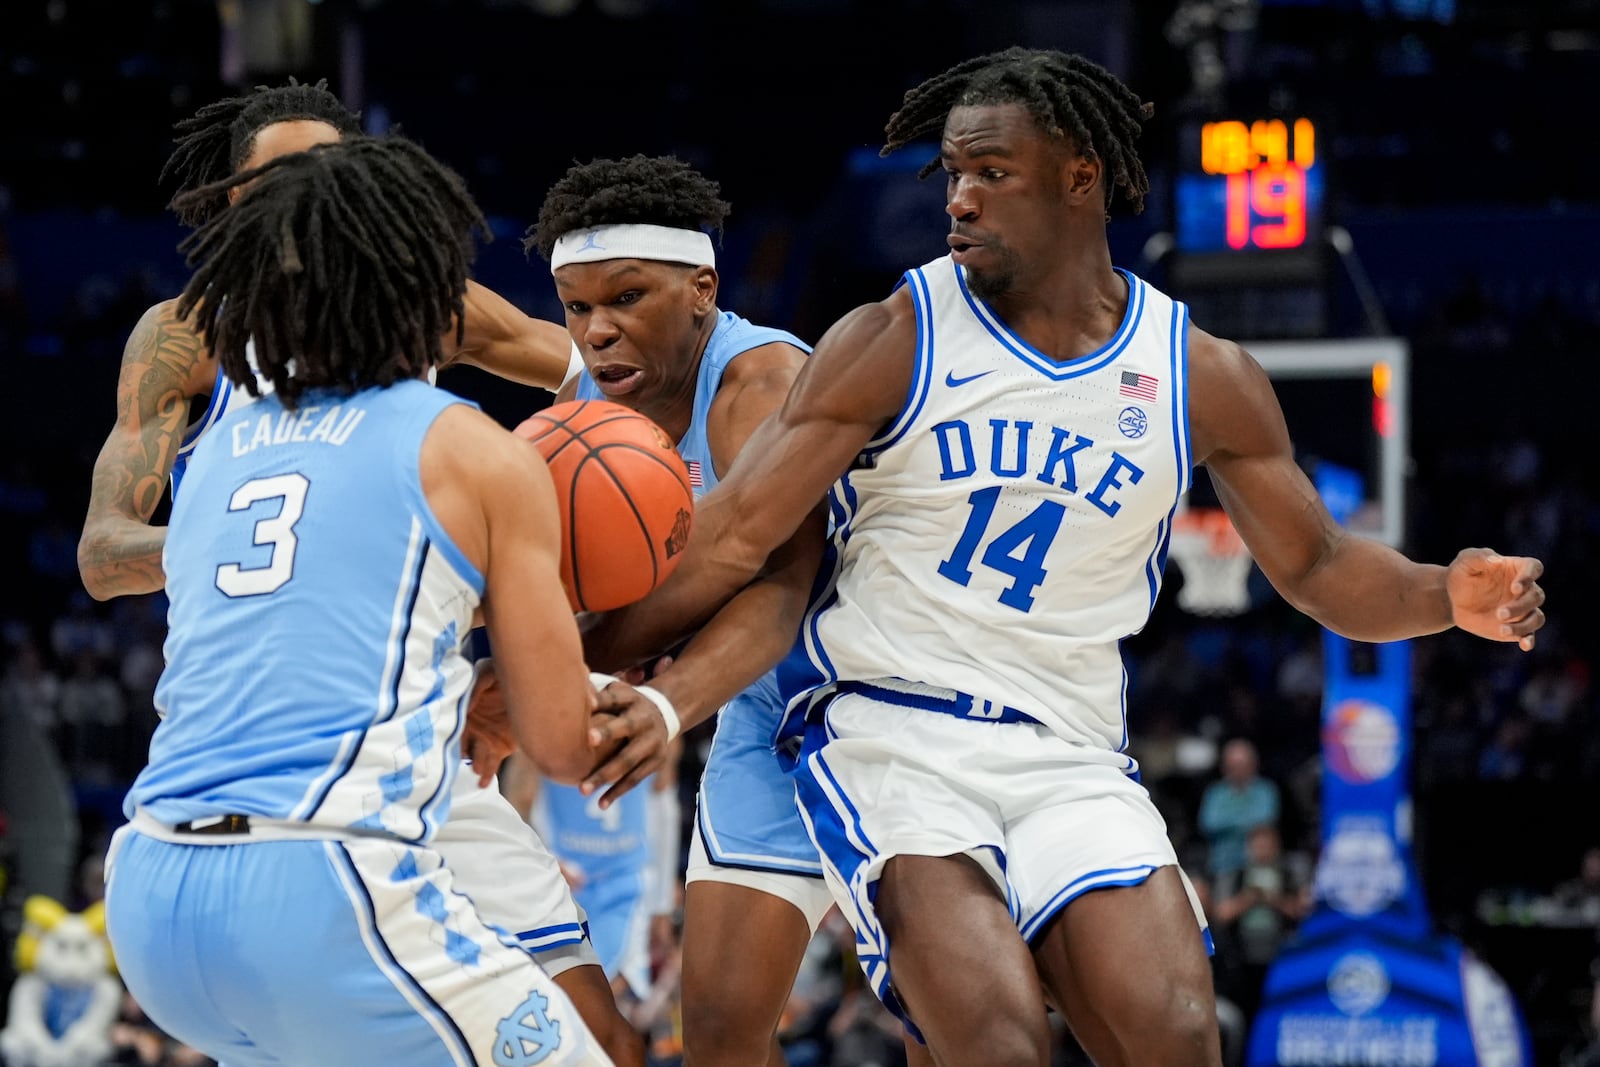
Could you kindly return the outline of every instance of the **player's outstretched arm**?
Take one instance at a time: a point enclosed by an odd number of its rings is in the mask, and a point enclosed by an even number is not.
[[[560,533],[555,495],[549,472],[535,449],[466,405],[454,405],[440,414],[425,439],[421,460],[422,483],[431,507],[460,550],[484,575],[483,615],[494,649],[494,666],[515,740],[539,771],[555,781],[577,783],[593,764],[586,726],[597,699],[583,661],[578,631],[559,578]]]
[[[589,649],[597,662],[636,662],[694,631],[763,569],[774,550],[788,540],[878,431],[898,415],[910,392],[916,336],[914,309],[908,292],[903,288],[887,300],[855,309],[829,329],[801,370],[781,407],[753,431],[719,485],[699,501],[684,559],[669,579],[638,604],[625,608],[606,632],[626,637],[602,647],[603,633]]]
[[[826,508],[819,506],[783,545],[772,553],[762,574],[733,597],[704,625],[670,665],[650,681],[673,704],[684,731],[700,723],[770,670],[791,647],[802,619],[826,537]],[[746,446],[753,431],[781,407],[805,359],[801,351],[785,344],[772,344],[743,355],[729,367],[707,418],[707,436],[718,471],[727,469]],[[631,744],[617,752],[584,781],[585,792],[611,785],[601,804],[610,803],[642,779]],[[613,622],[614,613],[585,635],[586,646]]]
[[[763,574],[719,609],[673,666],[669,692],[685,729],[694,726],[766,672],[785,652],[799,618],[790,602],[798,595],[801,613],[821,550],[825,512],[813,524],[804,524],[775,554]],[[804,352],[790,345],[776,342],[745,353],[730,364],[706,418],[706,436],[719,478],[727,473],[758,427],[781,408],[806,360]],[[611,612],[587,629],[583,638],[590,663],[613,670],[656,657],[671,635],[645,632],[641,624],[648,621],[641,613]],[[707,668],[706,680],[718,679],[711,689],[701,690],[684,683]],[[776,631],[785,626],[791,631],[787,636]]]
[[[1502,556],[1488,549],[1464,549],[1448,567],[1416,563],[1378,541],[1350,535],[1332,519],[1312,484],[1295,461],[1289,433],[1272,387],[1263,369],[1239,346],[1191,329],[1190,417],[1197,460],[1209,468],[1220,500],[1263,572],[1289,603],[1334,631],[1355,640],[1382,642],[1436,633],[1455,625],[1484,638],[1533,647],[1533,634],[1544,624],[1541,562],[1532,558]]]
[[[159,590],[165,585],[161,558],[167,530],[148,523],[162,496],[188,421],[189,399],[200,391],[195,372],[206,356],[204,341],[176,313],[176,301],[165,301],[148,309],[126,342],[118,383],[116,421],[95,462],[89,506],[78,549],[79,572],[86,589],[98,600]]]
[[[476,282],[469,280],[465,300],[465,330],[459,345],[453,332],[445,338],[446,363],[462,362],[487,370],[503,378],[555,392],[566,378],[572,351],[570,337],[563,325],[528,316],[498,294]]]

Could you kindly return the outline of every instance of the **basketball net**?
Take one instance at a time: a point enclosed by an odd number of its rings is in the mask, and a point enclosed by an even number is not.
[[[1178,596],[1178,606],[1191,614],[1214,616],[1237,616],[1250,608],[1250,600],[1247,585],[1254,561],[1226,513],[1221,508],[1188,508],[1175,514],[1169,546],[1169,558],[1177,563],[1185,578]]]

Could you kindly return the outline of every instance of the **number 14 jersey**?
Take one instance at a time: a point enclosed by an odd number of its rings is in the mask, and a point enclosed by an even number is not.
[[[945,257],[906,274],[918,321],[913,388],[899,417],[871,443],[833,490],[835,580],[822,589],[800,637],[820,679],[814,696],[850,681],[884,683],[916,696],[929,686],[973,696],[967,718],[1000,718],[1009,710],[1037,720],[1070,741],[1117,754],[1126,746],[1125,673],[1118,644],[1146,624],[1159,590],[1174,509],[1192,474],[1187,421],[1187,309],[1125,271],[1128,308],[1114,336],[1099,350],[1062,363],[1031,347],[970,289],[962,269]]]

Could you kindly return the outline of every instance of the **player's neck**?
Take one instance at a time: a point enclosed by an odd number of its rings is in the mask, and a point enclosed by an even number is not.
[[[1124,318],[1130,293],[1127,281],[1113,269],[1108,248],[1102,240],[1065,254],[1038,275],[1019,279],[1006,291],[989,299],[990,306],[1011,328],[1039,350],[1062,362],[1096,350],[1113,336]]]

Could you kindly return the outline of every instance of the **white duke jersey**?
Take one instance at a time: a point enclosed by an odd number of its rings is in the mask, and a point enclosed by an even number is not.
[[[1038,721],[1069,741],[1100,750],[1126,769],[1125,673],[1118,642],[1144,627],[1159,591],[1174,509],[1192,474],[1187,422],[1187,308],[1121,270],[1129,289],[1125,317],[1109,343],[1087,355],[1060,363],[1030,346],[968,289],[963,271],[946,256],[906,274],[918,321],[913,386],[903,411],[865,450],[833,490],[835,581],[821,588],[802,635],[819,680],[791,709],[815,708],[827,694],[852,681],[899,693],[906,703],[982,719]]]
[[[169,825],[232,812],[424,843],[446,816],[472,673],[461,647],[483,590],[483,578],[442,529],[425,499],[418,470],[422,441],[439,413],[460,399],[418,381],[350,394],[306,393],[296,411],[287,411],[275,395],[232,406],[200,440],[177,495],[163,559],[170,605],[165,668],[155,700],[164,717],[151,742],[149,763],[129,794],[127,805]]]

